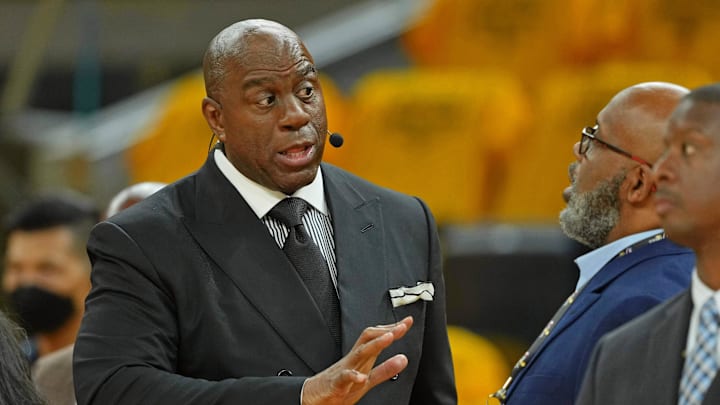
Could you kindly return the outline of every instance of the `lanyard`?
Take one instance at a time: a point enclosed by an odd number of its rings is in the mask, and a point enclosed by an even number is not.
[[[565,301],[526,352],[522,356],[514,366],[510,376],[499,390],[489,396],[498,400],[504,404],[507,397],[507,392],[513,380],[519,373],[523,369],[527,366],[530,360],[571,305],[575,300],[582,288],[573,292]],[[666,234],[662,232],[641,240],[619,252],[613,259],[625,256],[632,253],[640,248],[662,240],[666,238]]]

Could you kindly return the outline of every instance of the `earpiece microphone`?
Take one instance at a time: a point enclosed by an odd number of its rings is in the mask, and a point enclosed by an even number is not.
[[[332,146],[336,148],[338,148],[343,145],[344,141],[343,136],[336,132],[331,133],[330,131],[326,131],[329,136],[329,141]]]

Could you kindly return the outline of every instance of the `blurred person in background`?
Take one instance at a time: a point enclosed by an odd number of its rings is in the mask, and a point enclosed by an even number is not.
[[[438,237],[433,217],[423,201],[379,187],[321,161],[328,132],[324,99],[313,59],[299,37],[286,27],[268,20],[245,20],[227,27],[212,40],[203,61],[207,97],[202,100],[202,112],[219,144],[209,153],[206,163],[197,171],[97,225],[87,246],[93,264],[92,285],[73,360],[79,404],[344,404],[441,405],[457,403],[446,324],[444,286]]]
[[[99,209],[90,201],[83,196],[69,192],[37,197],[18,207],[8,215],[5,225],[6,240],[2,286],[11,310],[16,314],[19,323],[26,329],[30,339],[32,370],[33,379],[42,395],[52,404],[75,404],[72,376],[72,351],[84,310],[84,300],[90,288],[90,264],[86,251],[86,243],[91,229],[99,220]]]
[[[720,403],[720,378],[717,373],[720,362],[720,347],[718,340],[720,319],[720,186],[720,83],[696,88],[683,99],[671,117],[665,137],[665,152],[655,165],[655,180],[657,184],[656,209],[665,230],[670,238],[693,249],[697,258],[690,288],[669,301],[601,339],[594,352],[578,400],[581,405],[617,403],[640,405],[708,405]]]
[[[557,405],[573,404],[578,393],[589,358],[595,344],[603,334],[627,322],[676,294],[689,285],[694,256],[690,250],[675,244],[666,238],[655,210],[654,196],[656,185],[652,175],[652,166],[662,154],[664,128],[673,109],[689,90],[670,83],[653,82],[637,84],[621,91],[599,112],[596,123],[582,130],[581,139],[573,148],[576,159],[569,167],[570,185],[563,194],[568,206],[560,213],[560,225],[564,233],[594,250],[574,260],[581,271],[575,291],[565,302],[528,350],[515,365],[507,382],[491,399],[508,404]]]
[[[130,185],[119,192],[111,199],[104,214],[104,220],[133,205],[151,195],[166,185],[165,183],[157,182],[141,182]]]
[[[0,311],[0,405],[40,405],[45,404],[38,393],[31,379],[30,373],[29,362],[20,345],[26,336],[24,330],[10,320],[3,311]]]

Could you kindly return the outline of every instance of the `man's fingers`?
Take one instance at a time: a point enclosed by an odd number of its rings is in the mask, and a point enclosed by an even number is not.
[[[394,342],[394,335],[390,332],[385,332],[384,334],[380,335],[369,341],[362,344],[357,344],[347,356],[349,368],[366,371],[374,364],[375,360],[380,353]],[[370,366],[366,367],[367,363]]]
[[[396,340],[402,338],[413,324],[413,317],[406,317],[401,321],[391,325],[383,325],[366,328],[358,339],[350,352],[345,358],[345,367],[367,373],[374,365],[377,358],[381,352],[392,344]]]
[[[401,321],[390,324],[382,325],[378,325],[374,327],[381,328],[391,328],[396,326],[402,323],[405,323],[408,328],[412,325],[413,320],[412,316],[408,316],[401,320]]]
[[[372,369],[370,373],[368,382],[369,388],[371,388],[387,380],[403,371],[408,366],[408,360],[406,356],[402,354],[399,354],[394,356]]]
[[[313,404],[324,403],[333,398],[342,398],[343,403],[354,403],[373,387],[399,373],[406,368],[408,361],[406,356],[401,354],[392,357],[373,369],[373,367],[380,353],[395,341],[405,335],[413,323],[413,317],[407,317],[401,321],[390,325],[382,325],[366,328],[356,342],[352,350],[346,356],[329,368],[310,378],[305,382],[303,394],[303,404]]]
[[[369,390],[403,371],[407,367],[408,359],[404,354],[399,354],[387,360],[371,370],[368,375],[354,369],[347,369],[342,371],[339,379],[335,381],[334,385],[336,389],[346,392],[351,389],[356,390],[358,387],[353,388],[353,386],[364,385],[363,391]]]
[[[353,347],[355,348],[389,332],[393,333],[395,341],[396,340],[405,335],[405,334],[413,324],[413,318],[409,316],[396,323],[387,325],[381,325],[365,328]]]

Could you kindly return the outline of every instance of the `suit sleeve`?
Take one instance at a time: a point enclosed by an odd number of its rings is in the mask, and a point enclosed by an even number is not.
[[[298,404],[304,377],[247,377],[214,381],[185,377],[176,370],[178,340],[177,311],[171,291],[165,287],[156,270],[133,239],[118,226],[105,222],[95,228],[88,244],[88,251],[93,265],[91,291],[86,301],[86,310],[76,344],[74,356],[74,379],[78,404],[134,404],[139,403],[180,405],[187,404]]]
[[[440,248],[436,227],[433,217],[428,208],[422,201],[418,200],[423,208],[427,222],[428,236],[428,257],[429,275],[435,286],[435,295],[433,304],[428,306],[428,312],[425,318],[423,345],[420,363],[410,402],[412,404],[426,404],[431,405],[457,404],[453,367],[447,331],[445,289]]]

